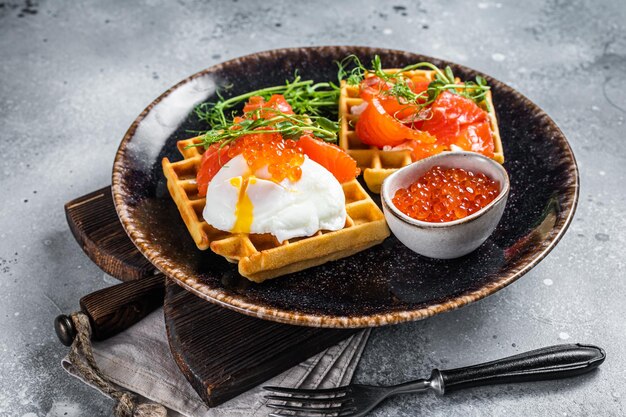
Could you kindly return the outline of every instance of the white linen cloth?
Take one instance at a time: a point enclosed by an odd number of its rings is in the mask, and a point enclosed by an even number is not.
[[[172,357],[168,343],[162,309],[159,309],[125,331],[104,341],[93,343],[93,354],[96,362],[102,373],[114,383],[139,395],[140,399],[162,404],[168,409],[168,416],[175,417],[267,416],[271,410],[265,406],[264,394],[268,393],[259,386],[238,396],[215,408],[208,408],[185,378]],[[312,357],[262,384],[277,386],[309,388],[329,388],[349,384],[371,331],[364,330]],[[72,375],[95,388],[78,374],[70,359],[66,356],[62,361],[63,368]]]

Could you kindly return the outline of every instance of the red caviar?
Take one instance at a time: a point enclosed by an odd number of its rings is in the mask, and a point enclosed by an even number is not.
[[[243,136],[232,144],[228,152],[231,158],[239,154],[243,155],[251,171],[254,172],[266,166],[273,181],[279,182],[286,178],[293,182],[297,181],[301,178],[302,172],[300,167],[304,161],[304,154],[296,141],[290,140],[284,140],[281,134],[277,133],[257,133]]]
[[[482,209],[498,196],[500,189],[499,183],[482,173],[476,173],[458,168],[445,169],[436,165],[419,178],[407,188],[402,188],[398,190],[392,200],[394,205],[403,213],[415,219],[430,222],[445,222],[452,221],[466,217]]]
[[[270,128],[256,128],[255,133],[245,134],[229,143],[215,143],[208,147],[202,157],[196,179],[198,190],[198,196],[205,197],[209,183],[223,165],[239,154],[243,155],[252,173],[266,167],[271,179],[276,182],[280,182],[286,178],[293,182],[299,181],[302,174],[301,166],[305,160],[305,155],[325,168],[333,174],[339,182],[345,182],[353,179],[360,173],[355,160],[339,147],[314,138],[306,134],[297,140],[286,139],[279,133],[262,132]],[[234,123],[241,123],[247,117],[254,117],[271,118],[277,115],[277,111],[287,114],[293,114],[291,107],[282,95],[273,95],[267,103],[261,96],[252,96],[243,109],[247,114],[234,118]],[[260,109],[259,113],[250,115],[249,113]]]
[[[283,138],[280,133],[256,133],[243,136],[229,144],[223,146],[218,143],[211,145],[204,153],[197,176],[197,181],[199,196],[205,196],[208,188],[208,184],[221,168],[225,164],[239,154],[243,155],[252,173],[267,166],[268,173],[273,181],[279,182],[287,178],[291,181],[296,182],[301,178],[302,172],[300,167],[304,161],[304,153],[296,141]]]

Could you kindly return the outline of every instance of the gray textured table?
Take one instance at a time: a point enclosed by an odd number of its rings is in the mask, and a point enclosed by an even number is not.
[[[373,415],[486,416],[566,416],[585,415],[620,416],[626,414],[626,344],[625,217],[626,142],[624,138],[626,53],[626,6],[622,0],[605,1],[449,2],[442,3],[405,1],[321,2],[298,5],[290,1],[262,2],[166,2],[147,0],[140,5],[106,2],[0,1],[0,142],[2,146],[0,227],[0,416],[108,416],[113,403],[64,374],[58,363],[67,350],[59,344],[50,327],[55,314],[74,310],[81,295],[117,282],[97,269],[81,252],[65,224],[63,202],[110,183],[111,164],[120,138],[136,115],[163,90],[188,75],[220,61],[256,51],[280,47],[325,44],[359,44],[403,49],[448,59],[482,70],[513,86],[544,108],[565,131],[580,165],[582,186],[579,208],[570,230],[546,260],[515,284],[482,301],[462,309],[419,322],[378,329],[374,333],[355,378],[361,382],[390,383],[426,375],[433,366],[452,367],[504,356],[546,345],[567,342],[595,343],[605,347],[609,358],[598,372],[574,380],[478,389],[439,399],[433,395],[396,397],[379,408]]]

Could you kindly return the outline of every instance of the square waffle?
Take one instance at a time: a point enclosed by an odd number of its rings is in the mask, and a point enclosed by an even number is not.
[[[346,202],[347,219],[343,229],[336,231],[320,231],[309,237],[290,239],[281,243],[271,234],[236,234],[216,229],[204,221],[202,214],[205,204],[205,198],[198,195],[196,181],[196,175],[200,165],[204,148],[198,147],[187,148],[188,145],[201,142],[199,137],[178,141],[177,146],[183,157],[181,161],[171,162],[165,157],[162,162],[163,171],[167,180],[167,187],[197,247],[202,250],[210,249],[230,261],[238,264],[239,273],[246,278],[259,283],[265,280],[349,256],[382,242],[390,233],[381,210],[356,180],[342,184]]]
[[[339,103],[340,129],[339,136],[339,145],[357,161],[358,166],[362,169],[365,182],[371,191],[379,193],[383,180],[397,169],[410,164],[412,160],[409,150],[385,151],[373,146],[363,144],[359,139],[354,128],[358,119],[357,115],[351,115],[351,107],[361,105],[364,101],[359,96],[359,86],[349,86],[345,81],[342,81]],[[494,138],[494,155],[493,159],[500,163],[504,162],[503,150],[490,90],[486,96],[487,105],[483,102],[479,106],[489,114],[491,130]],[[433,70],[415,70],[404,73],[409,77],[421,75],[432,81],[435,75]],[[395,69],[384,70],[388,73],[399,71]]]

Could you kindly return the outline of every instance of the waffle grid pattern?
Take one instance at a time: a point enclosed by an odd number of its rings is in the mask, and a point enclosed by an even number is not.
[[[409,150],[385,151],[373,146],[364,145],[359,139],[354,128],[358,119],[358,115],[353,115],[351,111],[352,107],[361,105],[364,101],[359,96],[359,86],[349,86],[345,81],[342,81],[339,103],[340,129],[339,138],[339,145],[357,161],[358,166],[362,169],[365,181],[369,189],[373,192],[379,193],[383,180],[397,169],[410,164],[412,160]],[[494,155],[493,159],[500,163],[504,162],[503,150],[496,117],[490,91],[487,95],[488,106],[484,105],[480,106],[489,113],[491,129],[494,137]],[[424,70],[415,70],[404,73],[409,77],[421,75],[430,80],[434,80],[434,71]],[[388,73],[397,71],[397,69],[389,69],[384,71]]]
[[[177,142],[177,146],[184,159],[172,163],[165,157],[162,162],[163,171],[167,179],[167,186],[190,233],[198,248],[202,250],[210,249],[230,261],[238,263],[239,272],[244,276],[257,282],[345,257],[382,242],[389,234],[383,213],[355,179],[342,185],[346,201],[347,220],[343,229],[336,231],[319,231],[312,236],[292,239],[280,242],[271,234],[235,234],[218,230],[204,221],[202,214],[205,204],[205,198],[198,195],[196,181],[196,175],[202,159],[203,147],[187,147],[193,144],[199,143],[201,139],[197,137]]]

